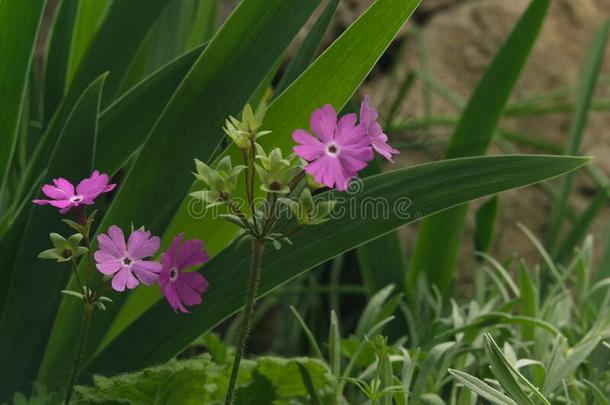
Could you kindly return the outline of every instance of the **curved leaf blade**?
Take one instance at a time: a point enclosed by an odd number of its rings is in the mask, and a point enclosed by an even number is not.
[[[22,111],[36,39],[46,0],[32,0],[26,7],[21,0],[2,0],[0,4],[0,56],[0,106],[0,126],[3,134],[0,138],[0,201],[3,194],[17,139],[18,128],[21,118]]]
[[[420,0],[378,0],[329,47],[302,75],[270,104],[265,117],[264,128],[274,129],[272,133],[261,139],[261,143],[268,147],[281,147],[286,154],[291,153],[292,140],[291,133],[296,128],[307,126],[310,112],[326,103],[330,103],[339,111],[346,104],[418,5]],[[207,250],[213,255],[223,250],[238,233],[234,226],[224,223],[219,223],[209,216],[198,216],[195,221],[193,214],[200,214],[191,210],[191,199],[187,197],[183,201],[164,236],[163,244],[167,245],[175,233],[184,232],[186,237],[205,239]],[[130,296],[105,340],[109,340],[159,298],[158,292],[153,289],[141,289]],[[235,149],[230,149],[222,155],[230,154],[235,161],[241,157]]]
[[[123,165],[144,143],[154,124],[180,83],[184,78],[205,47],[201,45],[181,56],[144,79],[103,111],[100,116],[99,143],[96,153],[96,163],[99,170],[110,173],[116,173]]]
[[[31,208],[21,239],[14,266],[8,269],[4,269],[6,278],[10,278],[10,286],[0,322],[0,376],[11,376],[10,380],[0,385],[0,399],[5,399],[7,395],[17,390],[27,391],[35,377],[61,296],[59,291],[63,289],[69,276],[68,266],[62,266],[38,259],[37,254],[49,246],[49,233],[56,231],[62,217],[55,209],[45,206],[36,206]],[[106,74],[92,83],[83,94],[72,111],[60,136],[58,144],[52,153],[45,179],[46,183],[69,172],[75,179],[89,177],[93,159],[101,94]]]
[[[585,158],[517,155],[505,156],[463,158],[426,164],[386,173],[364,179],[361,193],[353,196],[337,193],[327,193],[324,197],[331,195],[340,200],[335,213],[336,218],[321,225],[304,229],[292,237],[294,246],[277,251],[269,250],[264,258],[260,294],[264,295],[293,278],[341,253],[375,239],[407,223],[483,196],[541,181],[575,169],[587,162]],[[175,355],[198,336],[239,310],[243,304],[243,292],[246,288],[249,257],[248,251],[235,252],[236,246],[231,246],[213,259],[200,270],[210,282],[210,288],[201,305],[193,307],[191,314],[184,316],[175,314],[165,302],[158,302],[130,325],[103,349],[87,367],[88,373],[112,373],[139,368],[165,361]],[[357,210],[372,199],[381,201],[381,210],[375,215],[359,215]],[[346,211],[355,206],[357,211]]]
[[[188,173],[195,157],[210,159],[218,147],[223,136],[221,128],[226,117],[239,111],[313,11],[319,0],[244,0],[214,37],[183,80],[154,126],[142,150],[118,189],[115,199],[99,225],[99,230],[103,232],[113,223],[127,230],[131,224],[144,225],[155,234],[160,234],[166,227],[189,188],[192,179],[187,175],[176,177],[176,173]],[[57,376],[69,374],[69,366],[63,360],[77,342],[80,325],[74,314],[78,311],[79,303],[67,298],[62,301],[38,381],[45,385],[57,382]],[[92,350],[102,340],[113,320],[125,296],[112,294],[113,305],[105,311],[98,313],[92,325],[89,339]],[[252,42],[243,40],[252,37]]]

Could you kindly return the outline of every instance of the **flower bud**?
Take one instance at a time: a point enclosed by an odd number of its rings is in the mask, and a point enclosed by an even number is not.
[[[50,233],[50,239],[54,247],[54,248],[46,250],[40,253],[38,257],[44,259],[50,259],[55,260],[58,262],[67,262],[88,252],[88,248],[79,245],[83,238],[83,235],[79,233],[74,234],[67,239],[56,233]]]
[[[190,196],[197,198],[204,202],[207,207],[224,203],[228,201],[237,184],[239,176],[246,167],[242,165],[233,167],[230,156],[226,156],[218,162],[215,169],[213,169],[201,161],[195,159],[197,173],[193,173],[197,179],[203,182],[208,188],[191,193]]]
[[[260,162],[255,165],[256,171],[262,183],[261,188],[264,192],[271,193],[285,194],[290,191],[289,182],[299,168],[292,165],[291,158],[285,159],[282,154],[280,148],[274,148],[267,156],[261,146],[257,145],[257,158]]]

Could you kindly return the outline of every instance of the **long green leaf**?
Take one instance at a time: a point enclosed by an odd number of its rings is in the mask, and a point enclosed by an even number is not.
[[[500,384],[510,396],[512,398],[520,405],[536,405],[533,401],[523,389],[518,382],[515,376],[516,371],[510,365],[503,353],[490,335],[486,333],[484,336],[485,340],[485,351],[489,360],[492,372]]]
[[[499,391],[490,386],[483,381],[462,371],[449,369],[449,373],[466,387],[478,395],[490,401],[491,403],[499,405],[517,405],[517,403]]]
[[[212,40],[190,70],[154,126],[145,145],[122,183],[111,206],[98,227],[103,233],[112,223],[127,229],[131,224],[144,225],[154,233],[159,234],[164,230],[191,185],[190,175],[176,176],[176,172],[188,174],[195,156],[209,161],[219,145],[222,135],[221,127],[226,117],[239,111],[310,15],[319,0],[270,0],[263,2],[256,0],[244,0]],[[78,339],[79,323],[73,316],[78,310],[79,303],[67,298],[62,302],[38,381],[44,384],[57,383],[58,376],[69,374],[69,367],[63,360]],[[119,307],[123,296],[116,294],[111,309],[99,313],[92,327],[90,338],[93,347],[102,340]]]
[[[378,0],[323,53],[308,69],[269,106],[265,120],[265,127],[274,131],[260,140],[264,146],[281,147],[286,154],[291,153],[292,141],[291,134],[294,129],[307,126],[310,112],[326,103],[333,104],[338,111],[342,109],[419,3],[419,0]],[[176,233],[184,232],[186,237],[204,239],[209,252],[213,255],[224,249],[238,233],[236,228],[230,224],[220,223],[210,215],[200,212],[197,206],[191,206],[191,198],[185,198],[179,210],[165,234],[164,241],[165,246]],[[158,290],[140,289],[129,298],[105,341],[109,340],[159,298]],[[228,152],[237,162],[241,155],[234,148]]]
[[[404,291],[406,283],[406,257],[402,249],[398,230],[394,231],[360,247],[356,251],[365,287],[369,294],[373,294],[385,286],[392,284],[398,288],[398,291]],[[363,176],[381,173],[381,168],[377,160],[370,163],[368,167],[364,171]]]
[[[145,37],[151,26],[170,0],[114,0],[103,22],[95,34],[80,62],[79,66],[62,102],[50,121],[32,156],[22,185],[22,189],[28,189],[43,170],[50,154],[56,144],[59,135],[76,101],[88,85],[99,76],[110,71],[109,81],[113,90],[108,94],[104,91],[104,99],[108,101],[113,99],[118,88],[123,81],[128,68],[132,62],[133,56]]]
[[[498,205],[498,197],[494,196],[477,210],[476,217],[475,242],[475,248],[477,252],[487,253],[491,245],[496,218]]]
[[[98,169],[105,172],[114,173],[142,146],[152,128],[178,86],[199,56],[204,48],[203,45],[193,49],[152,74],[134,87],[102,112],[100,117],[99,140],[97,151],[96,162]]]
[[[339,254],[383,235],[405,224],[473,199],[543,180],[573,170],[586,162],[584,158],[536,156],[500,156],[465,158],[431,163],[395,171],[364,179],[361,193],[354,195],[332,193],[339,201],[333,220],[319,226],[306,228],[292,236],[294,246],[277,251],[269,250],[264,258],[260,294],[265,295],[284,283]],[[217,256],[200,270],[210,282],[210,288],[201,305],[193,307],[191,314],[184,316],[176,315],[164,301],[157,303],[129,326],[105,347],[88,366],[88,372],[110,373],[139,368],[164,361],[174,356],[195,338],[242,308],[249,254],[232,246]],[[375,213],[357,211],[371,198],[381,199],[386,207]],[[350,207],[356,207],[357,212],[349,211]]]
[[[27,391],[35,377],[44,349],[56,310],[61,298],[60,290],[64,288],[69,275],[69,266],[49,262],[36,258],[39,252],[50,245],[49,233],[57,231],[62,216],[53,208],[46,206],[38,206],[31,209],[20,243],[13,268],[2,269],[8,278],[12,270],[10,287],[0,322],[0,376],[10,376],[9,380],[0,385],[0,400],[4,400],[13,391],[18,390]],[[92,83],[86,90],[75,106],[60,136],[59,143],[52,153],[45,180],[64,176],[69,172],[73,180],[89,176],[93,158],[97,127],[97,121],[102,89],[106,74]]]
[[[140,48],[130,69],[126,79],[122,85],[122,89],[128,89],[148,75],[190,49],[201,44],[204,40],[202,39],[193,45],[189,47],[190,37],[194,32],[195,19],[198,9],[207,8],[207,12],[214,11],[209,7],[215,4],[217,0],[211,0],[202,2],[195,0],[172,0],[158,19]],[[209,4],[204,7],[202,3]]]
[[[525,316],[533,318],[537,318],[539,302],[538,292],[527,267],[524,261],[521,261],[519,268],[519,286],[521,305],[520,313]],[[521,330],[522,338],[525,342],[529,342],[534,341],[535,335],[534,327],[530,325],[523,325]]]
[[[578,154],[583,132],[586,125],[598,76],[604,59],[610,27],[610,19],[600,25],[595,34],[586,56],[582,69],[577,99],[571,122],[567,143],[565,149],[566,154],[574,155]],[[547,244],[554,257],[558,252],[555,245],[558,239],[568,206],[568,199],[574,180],[573,176],[568,176],[563,180],[560,193],[553,207],[549,228],[547,234]]]
[[[78,7],[73,28],[73,34],[71,38],[69,59],[67,62],[67,85],[71,84],[79,66],[91,43],[102,23],[105,19],[112,0],[66,0],[63,2],[77,3]],[[121,29],[117,24],[114,29]]]
[[[489,68],[473,93],[462,115],[446,152],[446,158],[451,158],[484,154],[491,140],[495,128],[538,34],[551,0],[532,0],[530,5],[494,58]],[[422,223],[413,255],[409,278],[411,289],[415,288],[420,274],[426,273],[427,279],[438,286],[442,293],[448,291],[453,281],[453,274],[459,246],[462,236],[467,209],[465,205],[430,218]]]
[[[84,2],[74,1],[61,1],[59,4],[49,42],[46,60],[44,89],[43,124],[50,120],[50,118],[63,98],[67,87],[67,82],[68,66],[70,54],[70,46],[66,45],[71,43],[74,26],[78,10],[79,4]]]
[[[219,0],[212,0],[210,1],[198,2],[198,6],[194,18],[194,20],[187,45],[190,48],[200,44],[211,39],[217,28],[218,20],[218,16]]]
[[[0,5],[0,126],[2,132],[0,139],[0,202],[3,195],[17,140],[18,129],[21,117],[36,39],[46,0],[33,0],[25,6],[21,0],[1,0]]]
[[[72,91],[78,92],[90,81],[92,76],[96,76],[105,71],[111,72],[105,87],[104,96],[105,104],[116,97],[119,89],[138,49],[147,35],[153,23],[172,0],[113,0],[107,16],[88,46],[77,69],[70,87]]]
[[[300,47],[298,52],[288,65],[280,81],[274,90],[275,94],[280,94],[299,77],[311,62],[320,46],[324,36],[332,20],[338,5],[338,0],[329,0],[324,10],[316,22]]]

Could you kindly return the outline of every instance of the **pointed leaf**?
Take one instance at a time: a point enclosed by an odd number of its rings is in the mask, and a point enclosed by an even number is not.
[[[368,178],[363,181],[363,191],[358,195],[332,194],[339,201],[334,218],[322,225],[306,228],[292,236],[294,247],[286,246],[279,252],[268,250],[263,258],[260,294],[265,295],[282,284],[339,254],[383,235],[404,224],[473,199],[529,184],[573,170],[586,162],[582,157],[507,156],[464,158],[421,165]],[[242,307],[247,278],[248,255],[236,255],[230,246],[200,270],[209,281],[210,287],[203,300],[202,305],[194,306],[189,316],[176,316],[166,302],[158,302],[108,344],[88,366],[88,371],[109,373],[138,368],[164,361],[174,356],[190,342]],[[348,209],[373,197],[383,197],[387,203],[388,217],[383,221],[370,217],[351,216]],[[407,211],[402,209],[406,197],[413,200]]]

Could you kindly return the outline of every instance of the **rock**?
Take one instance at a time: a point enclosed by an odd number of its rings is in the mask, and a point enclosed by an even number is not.
[[[427,72],[462,99],[466,100],[484,73],[493,57],[529,3],[525,0],[504,1],[500,0],[433,1],[425,0],[424,10],[435,10],[420,29],[427,56]],[[582,63],[595,29],[610,15],[610,0],[582,0],[578,2],[567,0],[554,0],[534,49],[512,96],[513,100],[523,100],[540,93],[566,86],[577,84]],[[550,200],[540,187],[529,187],[522,190],[505,193],[501,196],[500,218],[493,253],[502,259],[512,254],[524,255],[532,265],[541,261],[534,247],[514,225],[518,222],[523,223],[539,237],[544,238],[550,213]],[[503,118],[501,128],[555,143],[558,147],[564,144],[570,127],[570,115],[563,113],[517,118]],[[604,158],[610,150],[610,113],[593,112],[583,136],[581,153],[597,155],[596,163],[605,174],[610,176],[610,160]],[[582,212],[589,203],[594,186],[581,169],[569,204],[578,212]],[[401,107],[400,116],[404,119],[424,116],[423,87],[417,83]],[[400,140],[417,140],[434,144],[445,144],[451,134],[451,128],[430,131],[409,131],[402,134]],[[472,209],[459,265],[465,276],[470,275],[473,267],[472,249],[473,229]],[[396,87],[388,84],[389,77],[377,75],[365,87],[364,92],[371,93],[378,104],[392,96],[385,91]],[[403,72],[422,68],[422,57],[411,39],[401,60],[404,67]],[[457,116],[458,110],[440,96],[432,95],[431,116]],[[606,208],[592,228],[596,241],[597,258],[601,253],[609,216]],[[398,162],[403,166],[439,157],[419,152],[409,152],[402,155]],[[407,240],[413,240],[414,226],[408,226],[405,232],[410,235]],[[522,152],[538,152],[532,149],[520,148]],[[500,153],[496,147],[492,147],[489,153]],[[607,62],[602,72],[608,73]]]

